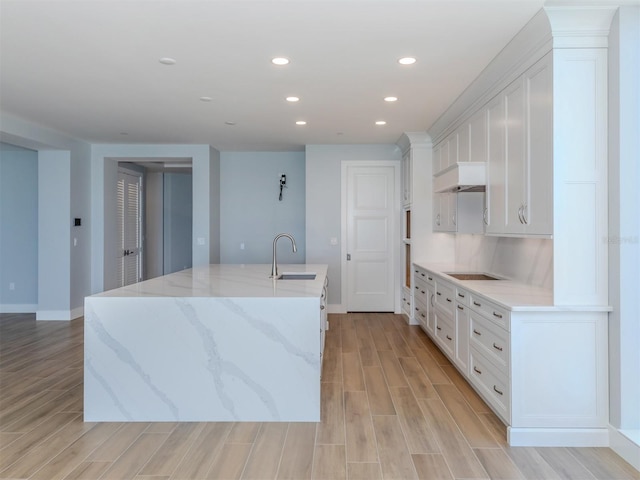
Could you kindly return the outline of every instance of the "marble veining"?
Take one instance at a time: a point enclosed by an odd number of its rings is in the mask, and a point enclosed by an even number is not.
[[[321,324],[320,317],[320,297],[326,274],[326,265],[298,266],[299,271],[313,271],[318,275],[315,280],[289,281],[282,288],[271,279],[261,277],[263,266],[231,266],[195,269],[170,275],[168,279],[151,281],[85,298],[85,421],[318,421],[320,417]],[[236,283],[245,275],[252,284],[244,288],[244,296],[215,296],[223,292],[240,292],[238,286],[220,286],[226,271]],[[297,271],[286,266],[282,271]],[[173,296],[177,291],[185,294]]]

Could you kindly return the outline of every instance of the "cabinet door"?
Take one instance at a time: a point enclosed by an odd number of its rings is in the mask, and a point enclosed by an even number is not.
[[[470,126],[469,122],[465,122],[457,131],[458,145],[457,152],[458,150],[457,161],[459,163],[465,163],[470,161]]]
[[[433,195],[433,231],[438,232],[442,232],[446,231],[447,227],[447,198],[446,194],[437,193]]]
[[[459,369],[466,375],[468,375],[469,355],[469,343],[470,321],[468,307],[458,302],[457,301],[456,310],[456,331],[455,354],[455,362]]]
[[[514,234],[524,233],[524,225],[523,212],[525,205],[525,187],[526,167],[525,154],[526,140],[525,89],[524,79],[520,78],[512,83],[506,90],[504,95],[505,109],[506,143],[506,168],[507,172],[506,181],[505,214],[505,233]]]
[[[446,168],[455,164],[459,161],[458,156],[459,149],[458,148],[458,132],[455,132],[448,137],[447,142],[448,146],[448,150],[447,165],[441,165],[441,169]]]
[[[487,213],[485,217],[486,229],[487,234],[500,234],[504,232],[505,218],[505,183],[506,179],[505,156],[505,117],[503,95],[498,95],[487,105],[488,139],[488,182],[486,191]]]
[[[469,125],[469,162],[487,162],[487,138],[488,134],[487,127],[487,118],[488,114],[486,109],[482,109],[471,118]],[[460,152],[462,152],[462,139],[460,142]],[[462,153],[460,153],[460,157],[462,157]]]
[[[427,285],[427,326],[426,324],[427,331],[433,335],[435,335],[435,289],[432,285]]]
[[[523,211],[526,233],[540,235],[551,235],[553,230],[552,131],[552,66],[551,55],[549,54],[525,73],[525,83],[527,91],[528,120],[527,159],[527,168],[528,178],[526,184],[527,189]]]
[[[458,210],[457,201],[458,197],[456,193],[447,193],[447,229],[446,231],[454,233],[457,232],[458,214]]]

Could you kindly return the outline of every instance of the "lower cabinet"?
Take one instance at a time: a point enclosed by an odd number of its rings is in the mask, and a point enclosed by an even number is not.
[[[530,306],[508,309],[469,288],[463,288],[422,267],[414,266],[414,278],[419,286],[415,312],[422,328],[507,426],[509,444],[513,446],[602,446],[608,443],[608,368],[607,311],[575,311],[543,307],[538,309]]]

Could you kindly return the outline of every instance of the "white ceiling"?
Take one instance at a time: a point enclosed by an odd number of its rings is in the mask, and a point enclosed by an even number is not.
[[[305,144],[395,143],[404,131],[424,131],[431,125],[508,42],[544,4],[544,0],[294,0],[200,0],[108,0],[61,1],[0,0],[0,108],[6,112],[93,143],[207,143],[220,150],[302,150]],[[275,56],[287,56],[292,62],[286,67],[275,67],[269,60]],[[403,56],[416,56],[417,64],[401,67],[396,60]],[[158,62],[161,57],[173,57],[178,63],[169,67]],[[294,104],[284,101],[287,95],[297,95],[301,100]],[[400,98],[393,104],[382,101],[388,94]],[[295,120],[307,120],[307,126],[295,126]],[[375,120],[386,120],[386,126],[375,126]],[[210,102],[199,101],[204,95],[213,98]]]

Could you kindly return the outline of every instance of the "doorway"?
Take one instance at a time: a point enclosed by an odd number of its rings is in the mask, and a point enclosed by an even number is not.
[[[396,312],[396,296],[398,269],[397,246],[399,215],[399,201],[396,197],[399,179],[399,162],[343,162],[343,240],[343,288],[348,312]]]
[[[142,281],[142,173],[119,167],[117,178],[117,194],[118,250],[116,254],[117,262],[117,272],[118,288]]]

